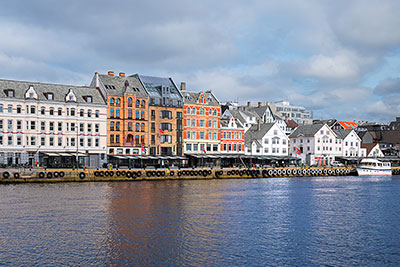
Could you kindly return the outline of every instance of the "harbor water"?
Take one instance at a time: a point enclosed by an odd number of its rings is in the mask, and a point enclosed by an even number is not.
[[[208,266],[319,266],[323,265],[346,266],[399,266],[400,260],[400,176],[384,177],[348,177],[198,180],[183,180],[128,182],[31,184],[0,185],[0,266]]]

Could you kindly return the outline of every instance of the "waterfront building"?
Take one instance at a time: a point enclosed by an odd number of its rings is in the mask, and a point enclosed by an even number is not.
[[[335,132],[326,124],[312,124],[310,125],[301,125],[295,129],[293,133],[290,136],[290,154],[299,158],[301,158],[301,161],[309,165],[315,165],[328,164],[332,161],[334,161],[336,156],[342,156],[342,139],[338,138]]]
[[[289,139],[285,132],[279,127],[277,123],[259,123],[256,125],[252,125],[249,130],[245,134],[245,148],[246,146],[245,154],[251,156],[255,155],[270,156],[287,156],[289,152],[288,147],[289,143]]]
[[[107,140],[106,132],[107,118],[107,108],[100,91],[95,88],[21,81],[0,80],[0,164],[4,166],[37,165],[51,167],[72,167],[77,166],[77,159],[80,166],[93,167],[100,167],[107,162],[106,154]]]
[[[335,133],[338,139],[341,139],[341,157],[348,158],[366,157],[366,150],[362,148],[361,147],[361,139],[354,130],[346,129],[336,129],[338,130],[333,130]]]
[[[190,92],[186,90],[186,85],[183,83],[181,87],[181,92],[184,99],[184,154],[197,154],[201,153],[206,154],[216,154],[220,152],[220,128],[221,106],[218,100],[211,91]]]
[[[289,101],[279,101],[272,104],[271,104],[277,112],[279,112],[284,120],[288,120],[291,119],[297,122],[299,125],[304,124],[312,124],[313,120],[313,116],[312,112],[308,111],[304,107],[300,106],[295,106],[291,105]]]
[[[149,152],[148,129],[148,117],[149,97],[147,92],[137,77],[126,77],[125,73],[121,73],[117,76],[114,76],[114,72],[110,71],[107,75],[96,72],[91,84],[91,88],[98,88],[106,101],[107,105],[107,116],[108,156],[127,155],[147,155]]]
[[[220,149],[222,154],[244,154],[245,152],[244,144],[245,136],[244,128],[240,126],[241,125],[233,117],[228,120],[221,120],[220,137],[221,141],[221,145]]]
[[[174,82],[171,78],[154,77],[135,74],[132,77],[138,78],[148,93],[150,102],[149,105],[149,133],[150,146],[149,155],[174,156],[181,156],[183,143],[182,130],[183,108],[183,101],[182,96]]]
[[[381,157],[386,157],[380,148],[379,144],[375,143],[370,143],[372,144],[362,144],[361,147],[366,150],[366,157],[374,157],[372,158]]]

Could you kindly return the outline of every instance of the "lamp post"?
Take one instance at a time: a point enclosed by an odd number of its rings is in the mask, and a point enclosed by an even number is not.
[[[78,156],[79,142],[78,137],[79,139],[78,134],[79,127],[78,129],[78,124],[77,122],[75,126],[76,128],[76,168],[78,171],[79,167],[79,163],[78,159],[79,160]]]

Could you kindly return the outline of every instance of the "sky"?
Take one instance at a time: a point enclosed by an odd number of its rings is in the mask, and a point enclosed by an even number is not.
[[[24,1],[16,0],[10,1],[0,0],[0,79],[7,79],[78,85],[89,85],[95,72],[104,73],[111,71],[173,78],[177,85],[184,81],[190,91],[211,90],[220,101],[236,101],[240,103],[288,100],[294,105],[303,106],[312,111],[315,119],[362,120],[388,122],[400,115],[400,1],[370,0],[335,1],[321,0],[282,0],[210,1],[176,0],[118,1],[86,0],[53,1],[47,0]]]

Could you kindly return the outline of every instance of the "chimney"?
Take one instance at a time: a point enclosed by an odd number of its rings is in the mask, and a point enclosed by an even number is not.
[[[257,127],[257,131],[260,131],[261,126],[261,122],[262,121],[258,120]]]
[[[121,72],[119,74],[120,77],[125,77],[125,73]]]
[[[258,102],[258,107],[261,107],[262,103],[263,102]]]
[[[96,88],[99,88],[100,87],[99,80],[99,73],[97,72],[95,72],[95,84]]]
[[[114,72],[112,71],[108,71],[108,75],[110,76],[114,76]]]
[[[186,91],[186,83],[185,82],[181,82],[180,89],[182,92]]]
[[[249,107],[250,107],[251,102],[249,100],[247,103],[248,108]]]

